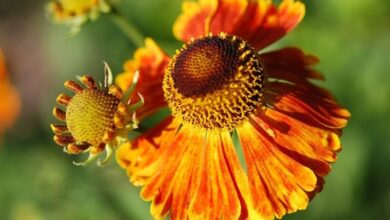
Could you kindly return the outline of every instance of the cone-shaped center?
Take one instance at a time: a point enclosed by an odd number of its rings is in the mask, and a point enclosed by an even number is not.
[[[92,90],[84,90],[80,93],[77,93],[71,100],[66,110],[66,122],[69,130],[77,142],[86,142],[92,145],[96,145],[101,142],[104,135],[107,131],[113,127],[113,118],[120,100],[104,91],[96,89]]]
[[[223,128],[232,129],[246,118],[250,112],[254,111],[261,103],[262,99],[263,69],[253,49],[244,41],[234,36],[219,34],[221,35],[204,37],[196,40],[183,47],[172,60],[165,76],[163,86],[166,100],[174,115],[180,117],[184,121],[199,127],[208,128]]]

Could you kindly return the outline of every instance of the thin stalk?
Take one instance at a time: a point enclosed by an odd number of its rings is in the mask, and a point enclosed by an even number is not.
[[[109,14],[109,17],[114,24],[120,29],[133,44],[137,47],[141,47],[143,46],[144,36],[138,31],[136,27],[129,22],[121,15],[115,10],[113,12]]]

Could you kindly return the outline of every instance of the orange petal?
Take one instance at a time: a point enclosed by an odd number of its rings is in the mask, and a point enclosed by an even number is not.
[[[191,126],[183,125],[179,130],[163,128],[164,125],[179,128],[172,122],[167,121],[161,124],[159,128],[143,136],[157,136],[158,131],[163,132],[156,144],[157,148],[148,143],[140,141],[132,143],[132,147],[123,145],[118,151],[117,157],[122,167],[129,169],[130,161],[134,161],[134,157],[131,153],[134,149],[149,148],[155,148],[142,154],[137,154],[136,157],[143,157],[136,170],[129,173],[130,179],[148,176],[150,178],[144,178],[144,186],[140,195],[146,200],[152,200],[151,213],[156,219],[161,218],[169,213],[171,219],[245,219],[249,216],[252,209],[247,178],[234,151],[234,147],[229,132],[207,132],[202,129],[195,129]]]
[[[174,24],[173,29],[174,34],[176,38],[184,42],[187,42],[191,40],[191,38],[197,38],[205,35],[208,33],[210,18],[214,13],[216,9],[217,5],[217,0],[200,0],[196,2],[187,0],[182,3],[182,13],[177,19]]]
[[[318,58],[312,55],[307,55],[303,53],[300,49],[296,48],[284,48],[279,50],[266,53],[260,55],[260,59],[264,64],[267,70],[267,74],[271,77],[286,80],[298,84],[307,82],[307,79],[315,79],[324,80],[324,77],[317,71],[311,68],[311,65],[317,64],[319,62]]]
[[[236,26],[238,22],[243,15],[246,11],[246,9],[248,2],[247,0],[218,0],[218,5],[217,9],[211,19],[210,26],[210,32],[216,35],[222,32],[229,33],[233,33]]]
[[[330,163],[334,163],[337,158],[336,152],[341,149],[339,138],[337,131],[328,130],[314,126],[272,109],[268,108],[257,116],[253,117],[257,125],[266,131],[266,132],[280,148],[283,152],[311,169],[319,176],[326,176],[330,170]],[[265,128],[264,125],[268,125]]]
[[[135,72],[139,70],[139,78],[136,90],[131,98],[131,102],[135,104],[139,99],[137,92],[139,92],[145,99],[145,103],[137,112],[137,116],[141,118],[152,113],[158,109],[166,105],[163,94],[162,85],[163,76],[170,59],[152,39],[148,38],[145,41],[145,47],[139,48],[135,51],[134,58],[125,62],[124,67],[124,73],[119,74],[116,78],[116,84],[124,91],[126,91],[132,83]]]
[[[249,2],[247,9],[235,29],[234,33],[239,36],[240,36],[249,42],[258,50],[259,50],[271,44],[279,39],[289,32],[299,24],[303,17],[305,12],[305,8],[304,4],[298,1],[290,0],[283,0],[277,9],[271,1],[265,0],[248,0]]]
[[[323,75],[312,69],[311,65],[318,63],[318,59],[314,56],[304,54],[299,48],[285,48],[280,50],[266,53],[261,55],[260,60],[264,63],[267,73],[270,78],[270,82],[266,86],[266,99],[266,103],[287,114],[295,118],[299,119],[316,126],[333,129],[338,129],[345,126],[350,115],[348,111],[340,106],[330,92],[313,84],[309,79],[315,79],[324,80]],[[289,82],[290,83],[280,82],[280,80]]]
[[[267,133],[262,128],[256,127],[247,121],[237,129],[248,169],[248,175],[254,206],[258,212],[263,213],[269,218],[275,217],[280,218],[287,213],[294,212],[298,210],[305,209],[308,204],[309,200],[307,193],[315,189],[317,179],[313,171],[300,163],[279,149],[277,145]]]
[[[151,210],[152,214],[156,219],[165,216],[170,210],[172,219],[185,219],[188,214],[187,205],[193,196],[194,190],[193,185],[195,180],[193,178],[196,174],[196,169],[199,165],[195,161],[199,161],[199,147],[203,145],[204,133],[202,132],[194,132],[185,127],[180,129],[176,136],[172,138],[170,142],[165,143],[165,146],[160,147],[165,150],[159,151],[157,160],[145,169],[152,168],[155,172],[151,179],[146,184],[142,190],[141,195],[145,200],[153,200]]]
[[[312,84],[307,87],[299,86],[292,84],[278,82],[268,84],[268,93],[274,93],[266,95],[266,102],[271,103],[275,109],[292,117],[303,121],[317,127],[332,129],[339,129],[345,127],[350,116],[349,112],[338,104],[329,92]]]
[[[233,177],[226,160],[224,156],[224,147],[219,132],[213,132],[211,131],[207,133],[206,141],[201,145],[195,146],[200,155],[198,162],[197,160],[198,166],[197,173],[194,177],[194,196],[189,206],[189,219],[238,219],[241,214],[240,201],[243,202],[237,184],[237,180]],[[233,148],[232,141],[226,143],[226,137],[224,142],[230,150]],[[241,168],[239,167],[233,167],[233,170]],[[228,135],[227,132],[221,135]]]
[[[8,77],[4,57],[2,52],[0,49],[0,107],[0,135],[8,128],[12,125],[19,113],[20,107],[20,100],[18,92],[14,86],[10,84]]]
[[[279,39],[296,27],[303,17],[305,12],[305,6],[300,1],[287,0],[283,0],[278,8],[269,0],[198,0],[197,2],[187,1],[183,3],[183,12],[176,21],[173,29],[176,37],[180,40],[186,42],[193,38],[198,38],[205,35],[209,32],[216,34],[223,32],[239,36],[248,42],[258,50],[259,50],[271,44]]]
[[[122,168],[126,169],[128,174],[131,178],[130,180],[136,185],[143,185],[148,178],[150,178],[151,174],[145,172],[145,167],[146,167],[158,158],[161,147],[162,144],[167,142],[169,143],[175,136],[179,125],[172,117],[168,117],[156,126],[137,138],[131,143],[127,143],[122,145],[117,151],[116,155],[117,161]]]

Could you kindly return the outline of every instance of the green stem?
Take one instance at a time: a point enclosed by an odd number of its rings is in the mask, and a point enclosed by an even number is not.
[[[143,46],[144,36],[138,31],[136,27],[135,27],[130,23],[122,16],[116,11],[114,10],[109,16],[111,20],[126,36],[136,47],[141,47]]]

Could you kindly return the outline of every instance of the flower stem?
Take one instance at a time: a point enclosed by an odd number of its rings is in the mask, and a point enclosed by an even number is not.
[[[136,47],[142,47],[143,45],[144,37],[137,29],[115,10],[109,15],[109,16],[111,20],[126,36]]]

